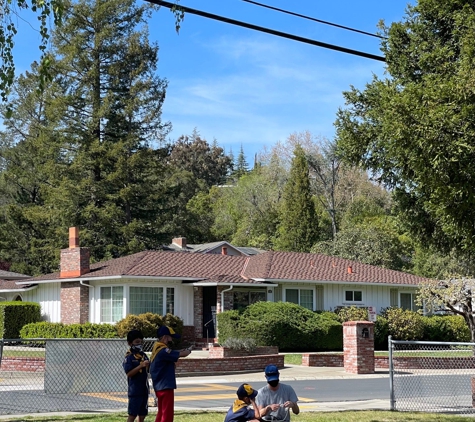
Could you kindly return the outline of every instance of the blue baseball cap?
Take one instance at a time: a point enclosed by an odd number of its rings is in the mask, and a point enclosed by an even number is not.
[[[272,381],[279,380],[279,371],[276,365],[270,364],[265,367],[265,376],[267,380],[268,381]]]
[[[238,398],[250,397],[248,398],[253,399],[257,396],[258,392],[258,391],[253,389],[249,384],[243,384],[238,388],[237,393]]]
[[[164,325],[163,325],[159,327],[157,331],[157,338],[161,338],[163,336],[168,335],[172,337],[173,338],[179,338],[181,337],[180,334],[176,333],[175,332],[172,328]]]

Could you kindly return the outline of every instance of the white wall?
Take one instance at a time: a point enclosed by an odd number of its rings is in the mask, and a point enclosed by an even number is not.
[[[52,322],[61,322],[60,290],[60,282],[54,282],[56,283],[40,284],[39,283],[37,288],[23,293],[21,294],[23,301],[38,302],[41,306],[42,317],[45,321]]]

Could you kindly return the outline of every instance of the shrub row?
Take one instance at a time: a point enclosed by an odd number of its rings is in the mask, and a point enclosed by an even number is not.
[[[114,324],[96,324],[92,323],[78,324],[70,324],[43,322],[30,323],[23,326],[16,337],[10,338],[21,338],[25,339],[30,338],[125,338],[128,332],[133,329],[137,329],[141,330],[146,338],[156,338],[157,328],[162,325],[167,325],[171,327],[178,333],[182,333],[183,329],[183,321],[177,316],[170,314],[163,316],[151,313],[137,315],[130,315]]]

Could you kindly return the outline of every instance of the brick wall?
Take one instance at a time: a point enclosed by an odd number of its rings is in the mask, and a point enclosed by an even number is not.
[[[183,341],[190,342],[190,343],[194,342],[195,338],[195,327],[193,326],[183,326],[183,328],[182,337]]]
[[[220,312],[233,309],[233,292],[232,290],[224,292],[224,308],[221,303],[222,296],[221,294],[223,290],[228,290],[230,286],[218,286],[217,289],[217,312]]]
[[[235,357],[216,359],[203,359],[183,358],[178,360],[176,367],[176,372],[178,375],[182,374],[197,373],[210,374],[255,371],[263,371],[268,364],[276,364],[280,369],[284,367],[284,355],[262,355],[260,356],[254,356],[250,359],[249,357]],[[43,358],[3,358],[0,371],[17,371],[44,372],[45,366],[45,362]],[[265,381],[264,374],[263,375],[263,381]]]
[[[45,358],[35,358],[17,357],[15,358],[2,358],[0,370],[3,372],[11,371],[40,372],[45,372]]]
[[[302,356],[302,366],[319,367],[344,367],[343,357],[344,359],[343,353],[318,353],[312,354],[308,353],[304,353]]]
[[[244,350],[236,350],[228,348],[219,347],[211,346],[209,349],[209,358],[215,358],[238,357],[252,356],[252,358],[257,355],[278,355],[278,347],[274,346],[266,346],[258,347],[251,353]]]
[[[200,373],[213,374],[235,372],[258,371],[263,371],[268,364],[275,364],[280,368],[284,368],[284,355],[260,355],[262,356],[233,357],[217,359],[195,359],[191,358],[179,359],[177,363],[176,370],[177,375],[189,373]],[[263,381],[265,381],[264,373],[263,375]]]
[[[61,307],[61,322],[65,324],[80,323],[84,323],[88,322],[89,316],[89,287],[82,285],[78,282],[63,282],[61,285],[60,297]]]

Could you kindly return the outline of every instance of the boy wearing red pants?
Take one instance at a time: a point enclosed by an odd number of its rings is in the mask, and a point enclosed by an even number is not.
[[[157,397],[157,402],[158,410],[155,422],[173,422],[174,416],[174,389],[176,389],[176,380],[175,365],[179,358],[188,356],[191,352],[187,349],[179,351],[169,348],[174,338],[180,338],[179,334],[175,333],[171,327],[161,326],[157,332],[158,341],[154,344],[151,357],[150,372],[154,389]]]

